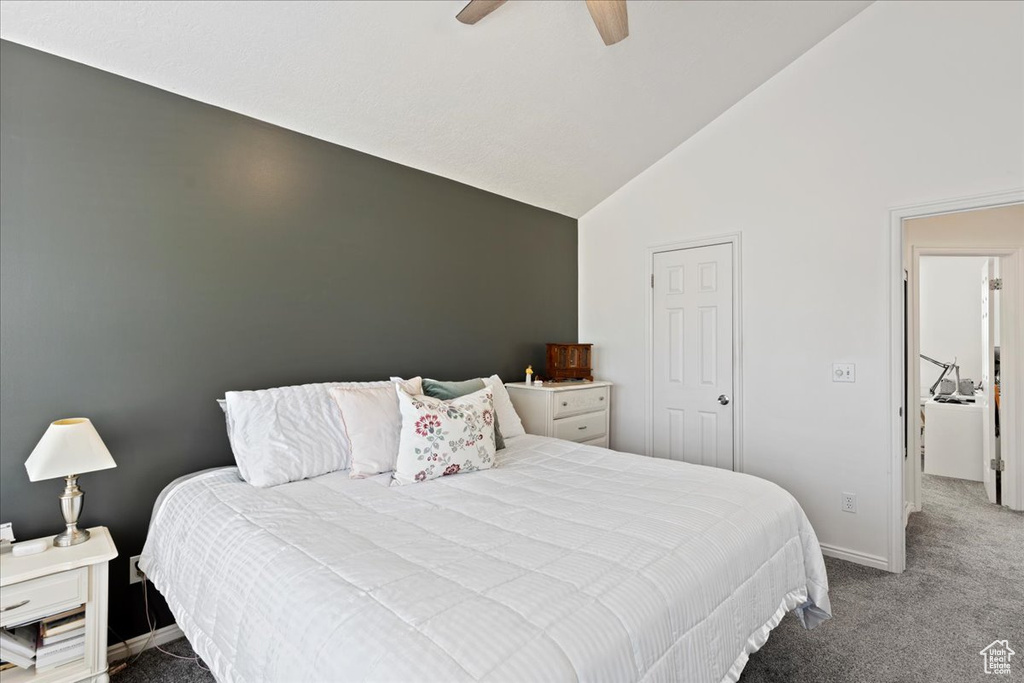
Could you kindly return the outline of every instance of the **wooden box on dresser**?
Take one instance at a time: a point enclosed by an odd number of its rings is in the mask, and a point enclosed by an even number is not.
[[[52,536],[45,539],[49,544],[46,550],[37,554],[16,557],[11,553],[0,554],[0,628],[34,622],[79,606],[85,606],[84,654],[82,658],[44,670],[13,668],[0,672],[0,683],[70,683],[82,681],[104,682],[108,680],[107,657],[108,562],[117,556],[117,550],[106,527],[92,527],[88,541],[69,547],[55,547],[51,544]]]
[[[511,400],[528,433],[552,437],[604,447],[609,445],[611,391],[612,383],[602,381],[588,381],[569,383],[535,384],[529,385],[523,382],[506,384]]]

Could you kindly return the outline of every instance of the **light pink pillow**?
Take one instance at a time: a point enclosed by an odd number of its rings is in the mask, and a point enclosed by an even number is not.
[[[344,428],[351,446],[350,478],[361,478],[394,470],[399,448],[399,440],[402,422],[396,390],[396,385],[406,392],[417,394],[422,393],[422,381],[420,376],[409,380],[392,378],[393,383],[383,386],[342,386],[329,388],[329,392],[341,412]]]

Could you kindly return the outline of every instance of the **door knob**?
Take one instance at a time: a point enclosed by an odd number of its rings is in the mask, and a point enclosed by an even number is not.
[[[730,403],[730,399],[727,395],[723,394],[718,397],[718,402],[722,405],[727,405]]]

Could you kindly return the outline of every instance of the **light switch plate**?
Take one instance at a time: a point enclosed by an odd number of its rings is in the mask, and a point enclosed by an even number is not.
[[[832,382],[845,382],[852,383],[856,381],[856,375],[855,364],[843,364],[837,363],[832,365]]]

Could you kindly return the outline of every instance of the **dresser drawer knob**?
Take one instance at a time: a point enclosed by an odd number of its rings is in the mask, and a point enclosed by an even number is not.
[[[605,399],[605,397],[604,396],[600,396],[599,399],[599,401],[604,401]]]
[[[578,427],[579,430],[586,430],[587,428],[587,426],[586,425]]]
[[[0,609],[0,612],[4,612],[22,607],[30,603],[30,599],[26,599],[18,603]]]
[[[562,403],[563,408],[564,407],[568,406],[568,402],[564,401]]]

